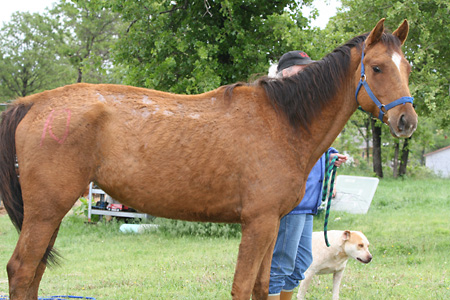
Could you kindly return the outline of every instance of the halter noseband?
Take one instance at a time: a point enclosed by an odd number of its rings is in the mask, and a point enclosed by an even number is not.
[[[364,56],[364,51],[365,43],[363,43],[361,59],[361,77],[358,85],[356,90],[355,97],[356,102],[359,104],[357,98],[358,93],[362,85],[365,88],[367,93],[375,104],[376,104],[379,109],[379,114],[378,118],[383,122],[383,118],[385,113],[390,109],[401,104],[409,103],[413,103],[413,97],[404,96],[386,105],[382,104],[376,97],[373,93],[368,84],[366,80],[365,69],[363,62]],[[384,112],[383,110],[384,107]]]

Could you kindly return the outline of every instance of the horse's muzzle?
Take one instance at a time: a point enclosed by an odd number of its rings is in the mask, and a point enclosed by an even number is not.
[[[389,118],[388,122],[391,132],[394,137],[401,138],[407,138],[411,136],[416,129],[418,121],[417,119],[417,115],[413,109],[407,113],[402,113],[399,117]]]

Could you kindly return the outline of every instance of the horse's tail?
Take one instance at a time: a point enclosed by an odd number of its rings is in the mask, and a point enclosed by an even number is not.
[[[32,105],[26,105],[20,104],[14,106],[2,113],[2,118],[0,128],[0,191],[1,199],[8,214],[12,222],[19,232],[21,231],[23,220],[23,203],[21,187],[16,169],[16,154],[15,135],[18,125],[28,112]]]

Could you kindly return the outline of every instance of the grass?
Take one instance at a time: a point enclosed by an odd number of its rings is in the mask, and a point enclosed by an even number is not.
[[[237,238],[177,237],[156,232],[140,234],[123,234],[119,232],[119,224],[115,222],[108,224],[86,225],[82,218],[69,216],[64,219],[56,245],[63,257],[60,265],[48,269],[41,284],[40,296],[63,295],[92,296],[99,300],[112,299],[116,300],[181,299],[229,299],[239,242]],[[349,261],[341,287],[341,299],[450,299],[450,183],[448,179],[402,180],[384,179],[380,182],[368,214],[360,215],[332,212],[328,230],[338,229],[361,230],[369,238],[374,259],[370,264],[364,265],[353,260]],[[0,221],[0,264],[0,296],[9,293],[5,266],[15,246],[17,235],[7,216],[1,216]],[[314,278],[309,290],[308,299],[331,299],[332,280],[330,274]],[[315,231],[323,230],[323,215],[315,219]]]
[[[41,284],[40,296],[63,295],[89,296],[98,299],[132,299],[136,300],[159,299],[206,299],[203,294],[212,299],[227,299],[229,296],[239,241],[238,239],[229,240],[217,238],[203,238],[162,236],[156,233],[134,234],[123,234],[119,232],[119,223],[109,224],[87,225],[79,217],[71,216],[64,219],[56,246],[63,257],[60,265],[48,269]],[[5,215],[0,220],[0,234],[1,238],[0,259],[4,267],[12,252],[18,236]],[[0,295],[8,294],[6,270],[2,268],[0,274]]]

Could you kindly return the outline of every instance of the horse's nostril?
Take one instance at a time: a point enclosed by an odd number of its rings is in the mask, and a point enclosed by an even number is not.
[[[404,131],[405,129],[406,123],[407,123],[406,119],[404,115],[402,115],[399,120],[398,124],[398,128],[400,131]]]

